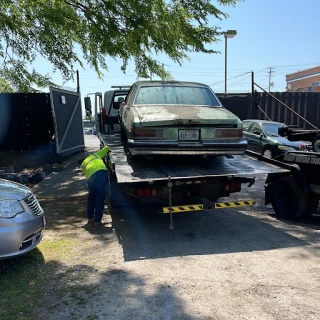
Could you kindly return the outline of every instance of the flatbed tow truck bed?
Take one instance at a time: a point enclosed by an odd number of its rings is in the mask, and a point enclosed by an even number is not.
[[[267,175],[265,183],[265,204],[271,203],[276,214],[281,218],[293,220],[299,219],[315,213],[318,207],[320,196],[319,171],[320,155],[310,152],[288,152],[282,161],[265,158],[256,153],[248,151],[244,155],[229,157],[222,156],[212,157],[161,156],[150,159],[140,156],[132,157],[126,147],[118,133],[105,134],[98,132],[98,137],[102,146],[108,145],[112,151],[107,160],[110,176],[110,198],[117,205],[126,205],[128,199],[133,199],[139,202],[148,198],[153,203],[157,202],[170,206],[162,207],[162,213],[193,211],[209,209],[229,208],[255,204],[254,199],[220,203],[216,201],[222,197],[228,197],[232,193],[241,191],[241,185],[245,183],[251,186],[257,177]],[[117,192],[119,196],[117,200]]]
[[[120,135],[116,133],[108,134],[97,133],[102,145],[103,146],[108,145],[112,151],[111,156],[113,162],[118,184],[144,182],[167,181],[169,176],[171,180],[180,179],[178,180],[208,177],[222,177],[226,176],[241,177],[246,177],[267,174],[290,173],[290,166],[277,161],[264,159],[264,161],[259,161],[259,156],[253,153],[249,153],[244,155],[240,155],[229,158],[223,156],[202,158],[204,157],[188,157],[184,156],[174,157],[156,157],[149,160],[142,156],[131,158],[121,140]]]

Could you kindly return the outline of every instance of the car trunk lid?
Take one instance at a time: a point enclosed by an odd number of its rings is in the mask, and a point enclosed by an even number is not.
[[[195,124],[200,125],[222,125],[224,124],[228,126],[238,124],[240,120],[233,113],[222,107],[218,107],[178,105],[162,106],[164,105],[152,105],[148,106],[137,106],[133,107],[134,113],[139,120],[141,127],[158,126],[167,126],[186,125],[190,126]]]

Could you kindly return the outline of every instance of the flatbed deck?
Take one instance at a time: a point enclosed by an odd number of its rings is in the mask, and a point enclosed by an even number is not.
[[[290,170],[290,166],[284,164],[278,165],[261,161],[247,154],[230,158],[223,156],[209,156],[206,158],[201,157],[173,156],[168,156],[154,157],[150,160],[142,156],[132,158],[123,143],[118,133],[104,134],[98,133],[98,136],[103,146],[108,145],[112,151],[112,160],[114,161],[116,177],[119,184],[128,183],[147,182],[151,183],[156,181],[165,180],[170,176],[172,180],[177,180],[210,177],[230,176],[239,177],[247,177],[272,173],[288,173]]]

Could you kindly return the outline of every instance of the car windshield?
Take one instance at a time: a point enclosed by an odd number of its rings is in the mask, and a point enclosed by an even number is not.
[[[166,85],[164,86],[158,85],[160,86],[146,86],[140,88],[136,97],[135,102],[136,105],[153,105],[151,104],[160,105],[158,104],[173,105],[179,104],[186,105],[193,105],[210,106],[219,107],[220,105],[217,99],[213,93],[207,88],[203,87],[181,86],[170,86]]]
[[[283,127],[284,124],[270,123],[263,123],[262,125],[264,133],[267,136],[275,137],[279,137],[278,130],[278,128]]]

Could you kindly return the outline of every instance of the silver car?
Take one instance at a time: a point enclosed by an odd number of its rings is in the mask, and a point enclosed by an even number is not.
[[[38,201],[30,189],[23,185],[6,180],[0,179],[0,260],[10,258],[24,254],[35,248],[41,240],[43,235],[43,230],[45,226],[45,219],[43,211]]]

